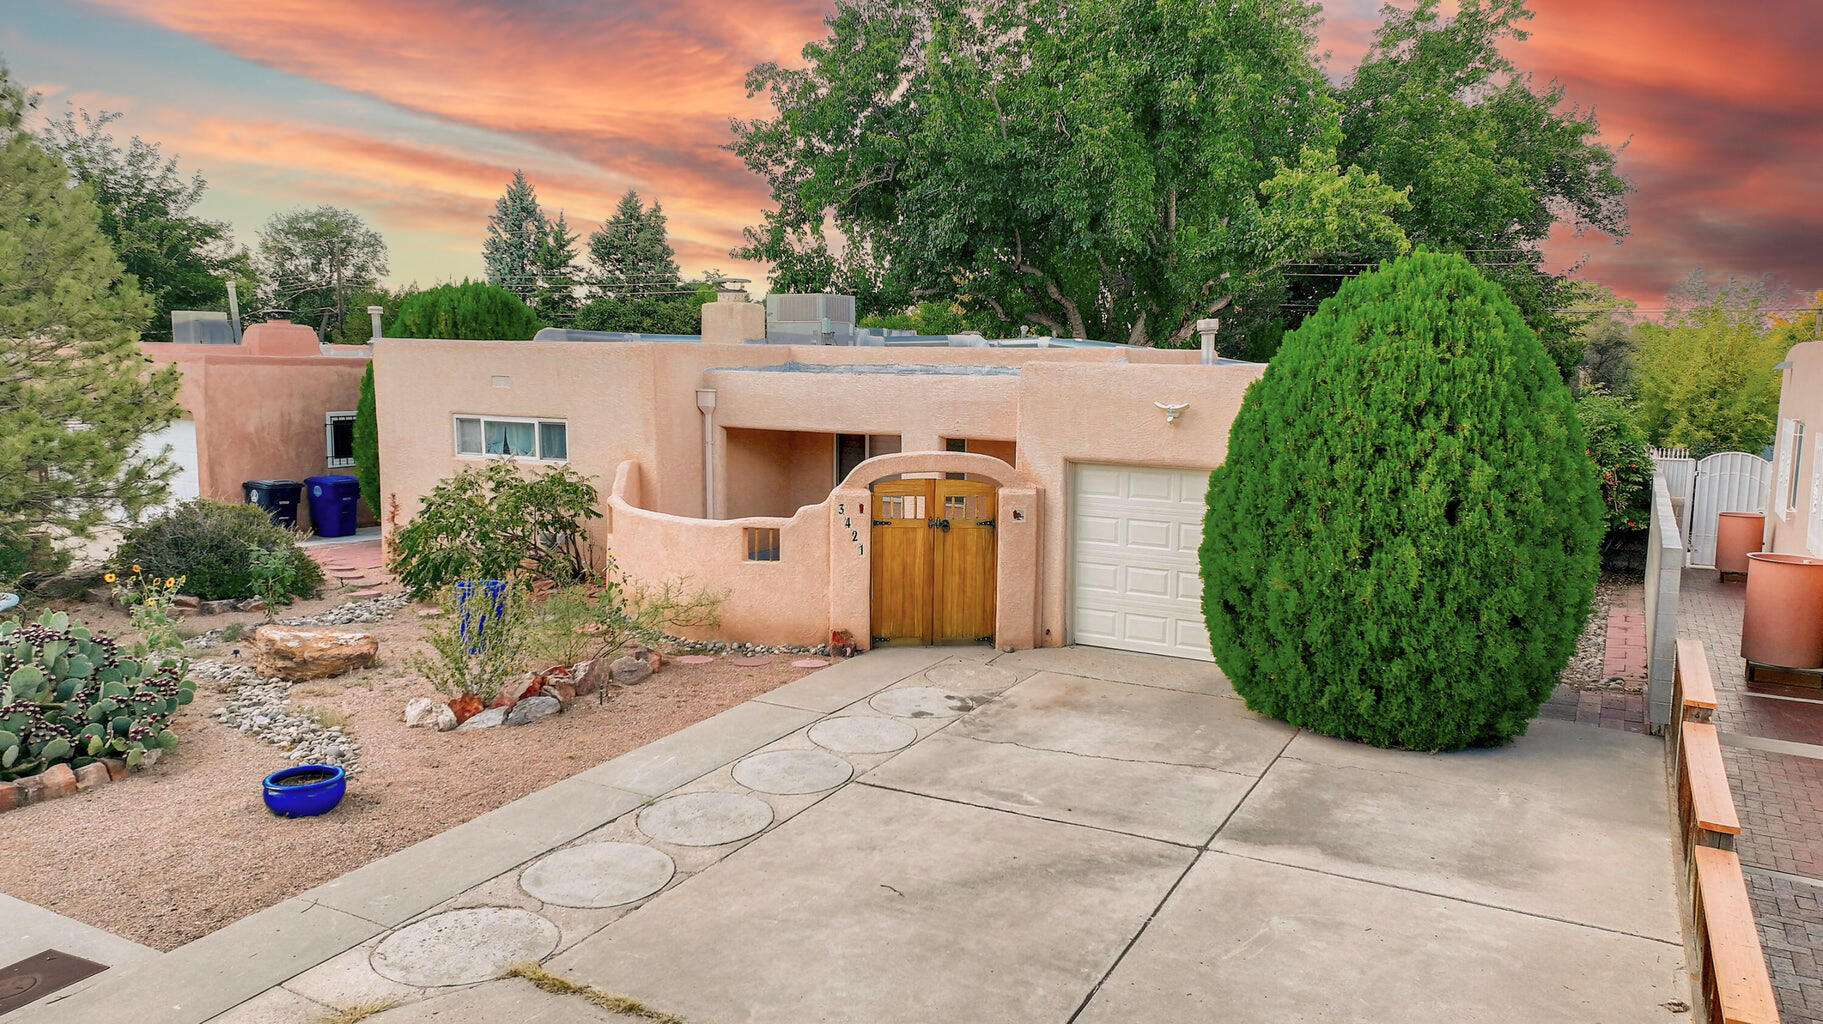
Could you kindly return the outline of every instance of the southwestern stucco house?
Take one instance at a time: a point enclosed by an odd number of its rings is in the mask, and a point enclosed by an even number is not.
[[[1823,461],[1816,450],[1823,441],[1823,340],[1793,345],[1781,366],[1783,370],[1770,492],[1766,509],[1767,530],[1765,551],[1823,556]]]
[[[1037,339],[881,339],[825,316],[805,334],[767,320],[758,304],[723,302],[704,307],[704,337],[582,336],[550,330],[529,341],[375,340],[374,351],[385,530],[407,520],[429,488],[470,461],[507,456],[533,465],[562,462],[595,479],[605,498],[591,541],[638,579],[684,577],[728,591],[722,634],[754,642],[815,644],[844,629],[860,644],[988,642],[1007,649],[1080,643],[1208,660],[1197,559],[1208,471],[1224,459],[1230,424],[1261,366],[1214,359],[1212,354]]]
[[[201,496],[232,503],[243,501],[242,483],[258,479],[294,479],[352,472],[352,428],[361,380],[372,352],[369,346],[321,345],[313,328],[299,324],[275,320],[250,326],[237,344],[142,342],[141,351],[157,366],[176,364],[184,373],[177,398],[184,416],[145,440],[149,451],[164,447],[179,470],[173,482],[173,501]],[[299,507],[299,527],[309,526],[308,502]]]

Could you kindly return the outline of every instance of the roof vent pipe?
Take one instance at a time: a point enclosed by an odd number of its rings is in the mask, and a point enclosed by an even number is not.
[[[1196,328],[1201,335],[1201,361],[1203,365],[1212,365],[1216,363],[1215,335],[1219,327],[1220,322],[1219,318],[1204,318],[1196,321]]]
[[[382,318],[384,307],[377,305],[371,305],[366,307],[371,323],[371,332],[370,339],[378,339],[382,337]]]

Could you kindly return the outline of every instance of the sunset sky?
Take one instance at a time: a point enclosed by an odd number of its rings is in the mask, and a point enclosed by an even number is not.
[[[685,271],[715,267],[763,283],[765,269],[733,262],[726,254],[765,203],[765,187],[725,151],[729,117],[765,114],[763,101],[746,99],[742,76],[756,61],[793,59],[806,40],[821,34],[822,2],[798,0],[732,5],[685,0],[0,0],[0,54],[55,114],[68,105],[125,112],[119,128],[162,143],[211,183],[203,213],[229,221],[248,244],[274,210],[325,202],[351,207],[381,231],[392,249],[392,281],[426,284],[480,273],[485,218],[514,168],[524,168],[549,212],[561,209],[586,235],[628,186],[663,201]],[[1771,274],[1804,294],[1823,287],[1823,5],[1812,0],[1534,0],[1533,38],[1512,51],[1517,63],[1540,79],[1561,78],[1572,102],[1597,108],[1607,141],[1626,144],[1620,167],[1633,183],[1631,234],[1619,246],[1605,236],[1556,237],[1550,251],[1558,263],[1585,259],[1580,275],[1607,283],[1648,309],[1661,305],[1666,289],[1699,263],[1715,276]],[[1323,35],[1332,77],[1346,76],[1380,19],[1376,1],[1328,0]]]

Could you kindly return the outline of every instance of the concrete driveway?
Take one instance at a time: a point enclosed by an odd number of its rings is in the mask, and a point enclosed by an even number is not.
[[[386,928],[216,1018],[228,1024],[308,1021],[334,1007],[382,999],[405,1004],[369,1018],[375,1024],[498,1020],[513,1005],[540,1019],[622,1020],[576,993],[552,995],[521,980],[487,981],[512,961],[541,960],[553,975],[703,1024],[841,1022],[1396,1022],[1683,1021],[1686,992],[1661,744],[1654,738],[1543,720],[1507,749],[1446,755],[1387,752],[1312,736],[1248,712],[1213,666],[1079,648],[996,655],[990,651],[881,651],[808,677],[647,749],[584,773],[511,818],[551,830],[544,850],[436,905],[402,905],[410,857],[306,898]],[[563,830],[558,822],[608,792],[631,796],[596,828]]]

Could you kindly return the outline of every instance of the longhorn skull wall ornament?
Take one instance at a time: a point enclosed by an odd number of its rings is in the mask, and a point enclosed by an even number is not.
[[[1167,423],[1174,426],[1178,420],[1189,406],[1189,402],[1168,403],[1164,402],[1154,402],[1155,406],[1165,413]]]

